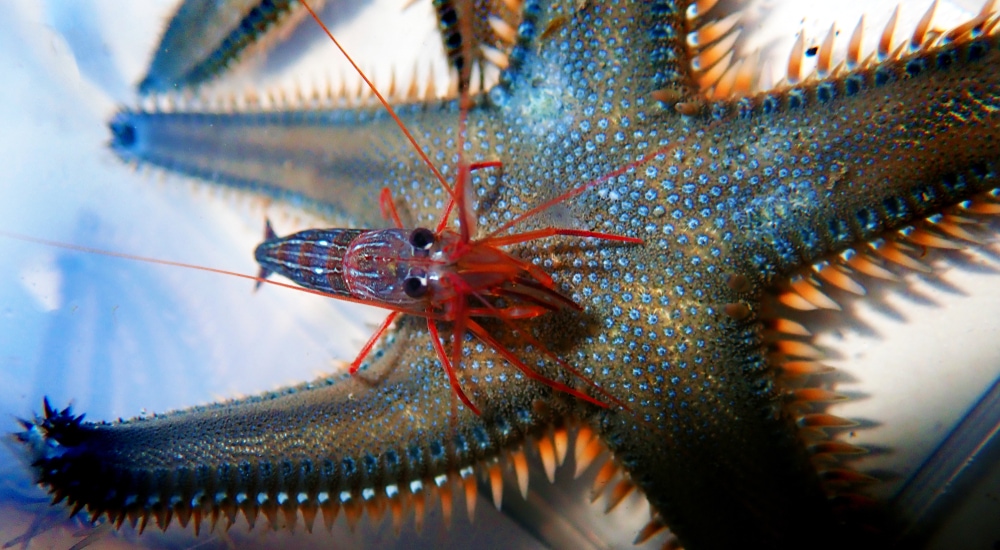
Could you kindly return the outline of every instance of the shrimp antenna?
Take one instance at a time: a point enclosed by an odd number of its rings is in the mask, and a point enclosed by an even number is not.
[[[304,0],[302,4],[325,33],[364,81],[396,123],[418,154],[453,200],[459,200],[454,191],[448,184],[444,177],[432,162],[429,157],[410,132],[389,103],[341,45],[329,29],[309,4]]]
[[[375,303],[291,284],[233,271],[194,264],[154,258],[67,243],[0,230],[0,237],[43,245],[50,247],[146,263],[175,267],[240,278],[301,292],[339,300],[357,303],[394,311],[398,311],[399,307],[393,308]]]

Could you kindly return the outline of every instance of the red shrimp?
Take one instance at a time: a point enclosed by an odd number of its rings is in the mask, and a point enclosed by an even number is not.
[[[475,217],[465,189],[472,170],[502,167],[499,161],[466,163],[461,156],[468,99],[466,90],[462,90],[458,138],[459,163],[454,188],[449,185],[388,104],[308,5],[303,3],[317,22],[371,88],[451,198],[435,230],[426,228],[404,229],[388,188],[382,191],[381,203],[385,215],[395,221],[396,228],[377,230],[342,229],[308,230],[278,239],[267,222],[264,242],[258,246],[254,254],[261,267],[260,280],[274,272],[283,275],[306,288],[392,310],[352,363],[350,372],[354,374],[376,343],[401,312],[426,318],[432,343],[456,395],[473,412],[481,414],[460,385],[455,372],[460,363],[463,335],[468,331],[497,352],[529,378],[604,408],[608,404],[562,383],[552,380],[532,369],[486,331],[476,318],[497,318],[556,363],[609,400],[624,407],[622,403],[551,352],[526,331],[517,328],[512,321],[530,319],[561,309],[583,310],[573,300],[559,293],[553,280],[542,268],[506,253],[501,247],[557,236],[583,237],[629,244],[642,244],[642,239],[576,229],[552,228],[505,234],[508,230],[538,213],[579,194],[608,179],[611,175],[574,189],[528,211],[483,238],[476,238]],[[439,322],[452,323],[452,346],[450,358],[441,343]],[[458,231],[446,228],[452,212],[457,204]]]

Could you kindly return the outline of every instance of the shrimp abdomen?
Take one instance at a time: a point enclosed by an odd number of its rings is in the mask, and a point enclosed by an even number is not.
[[[284,237],[268,238],[255,248],[255,258],[261,267],[261,279],[272,273],[281,274],[304,287],[343,297],[353,297],[344,278],[343,261],[352,241],[368,230],[354,229],[315,229],[303,231]]]

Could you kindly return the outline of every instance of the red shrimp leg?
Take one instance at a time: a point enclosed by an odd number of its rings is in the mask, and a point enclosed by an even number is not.
[[[462,198],[465,205],[466,199],[464,189],[464,182],[467,175],[473,171],[486,168],[502,168],[502,162],[498,160],[492,161],[479,161],[468,164],[464,170],[460,165],[457,181],[458,180],[456,187],[452,194],[452,199],[446,207],[443,213],[440,221],[436,229],[436,233],[440,233],[447,225],[448,219],[454,207],[456,197]],[[474,225],[474,221],[463,216],[461,219],[461,226],[464,230],[471,225]],[[469,242],[468,236],[462,242]],[[460,211],[468,209],[460,208]]]
[[[500,308],[470,308],[466,309],[468,317],[494,317],[501,316],[507,319],[513,319],[517,320],[532,319],[555,310],[544,305],[528,306],[512,306]]]
[[[583,307],[554,289],[554,283],[546,287],[543,282],[535,279],[518,275],[499,285],[489,286],[470,284],[469,288],[485,288],[480,291],[482,295],[508,299],[514,298],[519,305],[503,307],[501,311],[510,311],[512,315],[505,315],[510,319],[524,319],[536,317],[547,312],[565,309],[571,309],[581,311]],[[472,313],[483,311],[478,309],[469,309],[471,317],[495,316],[491,313]],[[529,302],[535,305],[525,305],[520,302]],[[469,277],[463,277],[467,283],[471,281]]]
[[[474,162],[469,164],[469,172],[485,168],[502,168],[502,161],[495,160],[493,161],[482,161]]]
[[[356,373],[365,357],[366,357],[382,335],[399,314],[399,311],[391,311],[386,318],[360,351],[358,355],[352,363],[349,371],[352,376]]]
[[[489,237],[473,244],[476,246],[487,246],[493,248],[559,235],[581,237],[636,244],[643,244],[642,239],[618,235],[582,230],[555,228],[549,228],[498,237]],[[542,285],[550,289],[554,288],[554,282],[550,275],[538,266],[513,257],[504,253],[507,261],[529,273]]]
[[[428,327],[433,345],[446,372],[453,390],[459,397],[463,404],[478,416],[481,414],[478,408],[469,399],[460,385],[454,372],[453,366],[440,341],[440,337],[436,325],[433,320],[428,319]]]
[[[472,295],[483,304],[486,309],[492,312],[490,316],[499,318],[506,326],[516,333],[520,334],[528,343],[536,347],[545,355],[576,377],[586,383],[613,402],[626,410],[630,410],[624,403],[599,386],[546,348],[542,343],[525,331],[518,328],[511,323],[509,318],[505,316],[479,293],[467,288],[466,293]],[[570,394],[607,409],[608,405],[567,386],[544,377],[519,360],[508,350],[486,333],[482,327],[470,319],[468,323],[471,331],[496,350],[529,377],[540,381],[553,388]],[[481,332],[476,332],[474,325]],[[458,286],[462,286],[460,280]]]
[[[514,282],[523,288],[510,288],[504,287],[498,292],[492,294],[505,297],[517,297],[518,299],[534,303],[548,311],[555,311],[566,308],[578,311],[582,311],[583,307],[554,290],[540,285],[532,285],[530,280],[524,279],[520,279]]]
[[[452,313],[454,317],[452,328],[452,351],[451,364],[453,369],[461,364],[461,356],[462,346],[464,342],[465,331],[468,320],[466,309],[466,300],[462,297],[455,300],[457,305],[455,309]]]
[[[541,268],[531,263],[512,256],[489,243],[478,241],[466,244],[460,243],[452,253],[454,257],[462,257],[461,263],[465,266],[463,278],[468,282],[473,281],[476,274],[489,275],[495,280],[495,275],[506,275],[508,279],[513,280],[523,272],[528,272],[541,284],[551,288],[554,284],[550,276]],[[488,285],[472,283],[472,287],[483,288]]]
[[[380,195],[379,203],[383,218],[389,219],[393,220],[396,225],[396,228],[402,229],[404,227],[402,223],[392,196],[392,192],[388,187],[384,187]]]
[[[604,408],[608,409],[609,405],[559,382],[547,378],[527,365],[486,332],[484,328],[473,320],[464,315],[455,317],[461,320],[461,326],[456,320],[456,329],[461,328],[461,333],[457,329],[454,334],[463,334],[466,327],[478,337],[498,352],[509,362],[524,373],[529,378],[540,382],[552,388]],[[474,296],[478,300],[491,312],[491,316],[497,317],[512,330],[519,334],[532,345],[538,348],[545,355],[556,362],[573,375],[582,380],[625,410],[629,409],[619,400],[551,352],[540,342],[525,331],[513,326],[509,319],[502,315],[502,311],[494,307],[479,293],[472,290],[459,276],[448,277],[457,290],[462,294]],[[463,311],[459,314],[468,312]]]
[[[485,244],[481,242],[471,244],[466,254],[470,254],[473,249],[477,247],[486,247],[499,254],[502,255],[502,259],[494,259],[491,264],[479,263],[484,266],[476,272],[481,273],[512,273],[511,278],[513,280],[518,271],[523,271],[528,273],[541,285],[550,289],[554,287],[554,282],[550,275],[543,269],[531,263],[512,256],[498,249],[490,244]],[[472,274],[466,274],[464,279],[468,280],[472,279]],[[513,273],[511,272],[510,265],[515,268]]]
[[[562,392],[593,404],[602,408],[608,408],[609,405],[564,384],[547,378],[527,365],[495,339],[480,325],[474,321],[468,320],[468,328],[471,332],[496,351],[530,379],[537,381],[546,385],[557,391]],[[575,375],[587,380],[572,369],[568,369]]]
[[[577,378],[581,380],[612,402],[627,411],[631,411],[628,406],[605,389],[600,386],[549,350],[539,341],[525,331],[518,329],[509,322],[506,318],[500,317],[501,321],[510,328],[520,335],[530,344],[538,348],[546,356],[554,361],[564,369]],[[585,397],[585,400],[593,402],[604,408],[609,407],[605,402],[596,401]]]
[[[630,411],[629,407],[620,400],[601,387],[549,350],[540,342],[528,333],[515,327],[504,317],[500,317],[501,321],[515,332],[519,334],[530,344],[538,348],[546,356],[557,363],[564,369],[579,379],[585,382],[595,390],[626,411]],[[604,408],[608,408],[607,404],[584,395],[582,398],[587,401],[598,405]],[[549,379],[543,379],[544,383],[552,382],[554,384],[559,384]],[[575,395],[580,392],[573,391],[567,392]],[[558,389],[554,386],[551,387]]]
[[[552,289],[555,285],[554,281],[551,276],[546,271],[535,264],[518,259],[508,255],[508,259],[518,264],[533,277],[538,282],[545,287]]]
[[[458,215],[461,243],[470,243],[471,235],[475,233],[475,220],[471,205],[471,199],[469,195],[468,180],[471,173],[471,166],[465,164],[462,155],[466,133],[468,109],[470,102],[467,90],[463,90],[460,99],[460,105],[459,122],[457,136],[457,150],[459,157],[459,167],[454,185],[454,200],[458,202]],[[447,221],[443,218],[441,223]]]
[[[455,193],[457,200],[462,201],[459,208],[461,237],[463,243],[470,243],[476,227],[475,214],[472,210],[472,200],[468,182],[469,176],[472,171],[487,168],[498,168],[502,166],[502,161],[478,161],[467,165],[465,170],[460,169],[456,180]],[[460,119],[460,135],[464,135],[464,131],[466,123],[466,114],[463,110]],[[461,150],[462,145],[460,140],[458,149]]]

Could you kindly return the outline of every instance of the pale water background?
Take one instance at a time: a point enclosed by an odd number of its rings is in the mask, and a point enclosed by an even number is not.
[[[248,281],[62,250],[0,237],[0,433],[17,429],[15,418],[34,415],[47,395],[57,407],[69,403],[92,419],[111,419],[163,411],[254,393],[335,371],[352,358],[381,317],[376,311],[270,287],[254,294]],[[234,193],[206,189],[178,177],[131,170],[109,152],[107,122],[119,105],[136,105],[133,87],[141,76],[175,2],[90,1],[86,2],[5,2],[0,19],[0,230],[106,249],[255,273],[252,255],[265,215],[275,218],[284,233],[315,221]],[[911,277],[904,291],[886,292],[873,306],[859,301],[849,307],[852,323],[836,323],[819,340],[836,354],[832,364],[844,372],[840,389],[858,398],[831,412],[867,421],[851,441],[879,447],[862,467],[899,474],[877,490],[891,496],[1000,373],[1000,282],[996,244],[969,254],[961,265],[938,262],[934,279]],[[441,526],[436,507],[420,539],[408,524],[400,545],[455,546],[540,546],[538,539],[598,547],[627,545],[644,521],[645,507],[635,498],[605,517],[602,502],[588,506],[565,485],[571,473],[565,468],[555,491],[539,475],[532,478],[534,520],[518,522],[494,511],[488,498],[480,497],[476,524],[469,525],[459,498],[452,529]],[[415,55],[422,79],[440,49],[428,0],[401,11],[402,0],[379,0],[360,9],[334,4],[325,14],[343,23],[334,31],[378,80],[386,83],[390,64],[378,60],[390,55],[407,76]],[[746,49],[766,48],[775,59],[772,69],[780,73],[795,35],[803,27],[812,44],[821,41],[831,23],[838,22],[842,49],[860,14],[868,13],[869,36],[882,29],[895,1],[808,2],[759,0],[751,4]],[[310,23],[291,42],[276,49],[263,64],[226,79],[228,89],[306,86],[329,77],[354,79]],[[32,486],[12,446],[0,450],[0,544],[23,534],[34,517],[55,525],[32,542],[32,547],[69,548],[82,534],[47,512],[44,495]],[[976,515],[1000,517],[986,485],[967,501],[987,506],[959,512],[936,542],[944,545],[977,533],[985,546],[1000,538],[996,528],[974,522]],[[341,519],[333,536],[322,533],[307,540],[318,546],[388,545],[397,540],[390,529],[362,525],[352,534]],[[217,538],[173,530],[169,536],[148,533],[139,539],[129,530],[96,543],[179,547],[224,544]],[[978,1],[945,2],[937,20],[942,27],[978,10]],[[240,544],[274,545],[290,536],[259,529],[248,535],[238,526],[232,530]],[[930,1],[906,1],[897,41],[909,35]],[[509,486],[504,503],[521,503],[521,497]],[[445,74],[439,58],[435,74]]]

